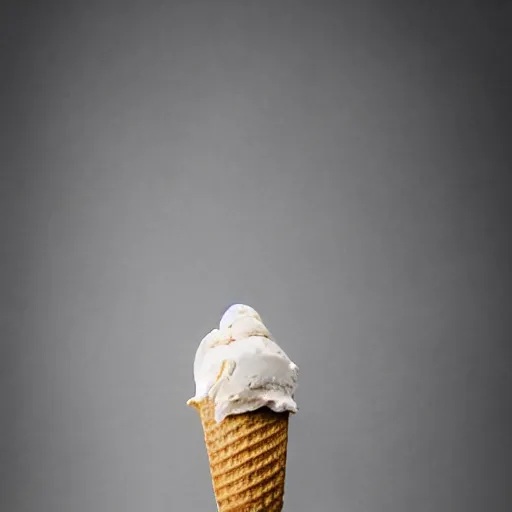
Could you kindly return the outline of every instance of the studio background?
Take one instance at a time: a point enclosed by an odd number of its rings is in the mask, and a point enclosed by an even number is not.
[[[197,345],[233,301],[255,306],[282,347],[300,367],[299,413],[291,419],[285,507],[286,512],[508,512],[512,506],[510,447],[510,250],[508,242],[509,122],[510,5],[505,2],[411,2],[201,1],[105,1],[13,2],[2,5],[0,248],[0,508],[1,512],[214,511],[215,506],[199,417],[184,402],[195,393],[191,367]]]

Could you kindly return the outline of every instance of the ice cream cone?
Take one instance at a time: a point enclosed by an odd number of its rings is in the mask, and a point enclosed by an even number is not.
[[[285,479],[288,433],[289,411],[277,413],[265,407],[253,411],[230,415],[217,424],[214,415],[214,403],[206,397],[203,401],[190,403],[199,411],[203,427],[214,491],[219,512],[282,512]]]
[[[219,512],[281,512],[283,507],[287,452],[289,415],[298,411],[294,396],[297,386],[298,368],[273,339],[258,313],[251,307],[241,304],[236,304],[229,307],[222,317],[219,326],[204,337],[197,349],[194,364],[195,396],[186,402],[197,409],[201,417],[215,496]]]

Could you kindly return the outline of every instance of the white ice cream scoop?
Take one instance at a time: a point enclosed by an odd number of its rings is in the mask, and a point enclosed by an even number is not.
[[[187,402],[192,405],[208,398],[215,403],[215,417],[218,423],[228,415],[244,413],[265,406],[277,412],[289,411],[296,412],[297,408],[294,396],[297,386],[298,368],[272,338],[270,333],[263,323],[259,314],[252,307],[241,304],[236,304],[227,309],[220,322],[219,329],[212,330],[201,342],[194,361],[194,375],[196,386],[196,395]]]

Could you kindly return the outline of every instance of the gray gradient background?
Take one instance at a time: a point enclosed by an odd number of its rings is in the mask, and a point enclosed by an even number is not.
[[[512,507],[510,444],[510,252],[507,229],[508,171],[507,68],[511,50],[507,29],[512,12],[506,3],[462,2],[416,3],[263,1],[107,2],[18,2],[2,6],[1,224],[0,510],[4,512],[215,511],[200,420],[184,403],[193,393],[192,363],[197,344],[231,302],[243,301],[258,309],[278,341],[300,367],[299,414],[291,420],[285,511],[399,512],[508,511]]]

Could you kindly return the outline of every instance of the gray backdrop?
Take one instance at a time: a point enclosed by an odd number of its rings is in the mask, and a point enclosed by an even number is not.
[[[299,413],[291,420],[285,508],[286,512],[505,512],[511,509],[510,412],[510,252],[507,237],[507,121],[503,114],[510,105],[506,73],[511,50],[507,28],[512,12],[505,2],[438,2],[356,2],[250,1],[12,2],[2,7],[1,267],[0,506],[1,512],[215,511],[200,419],[184,402],[194,393],[192,365],[197,344],[232,302],[245,302],[257,308],[280,344],[300,366]]]

